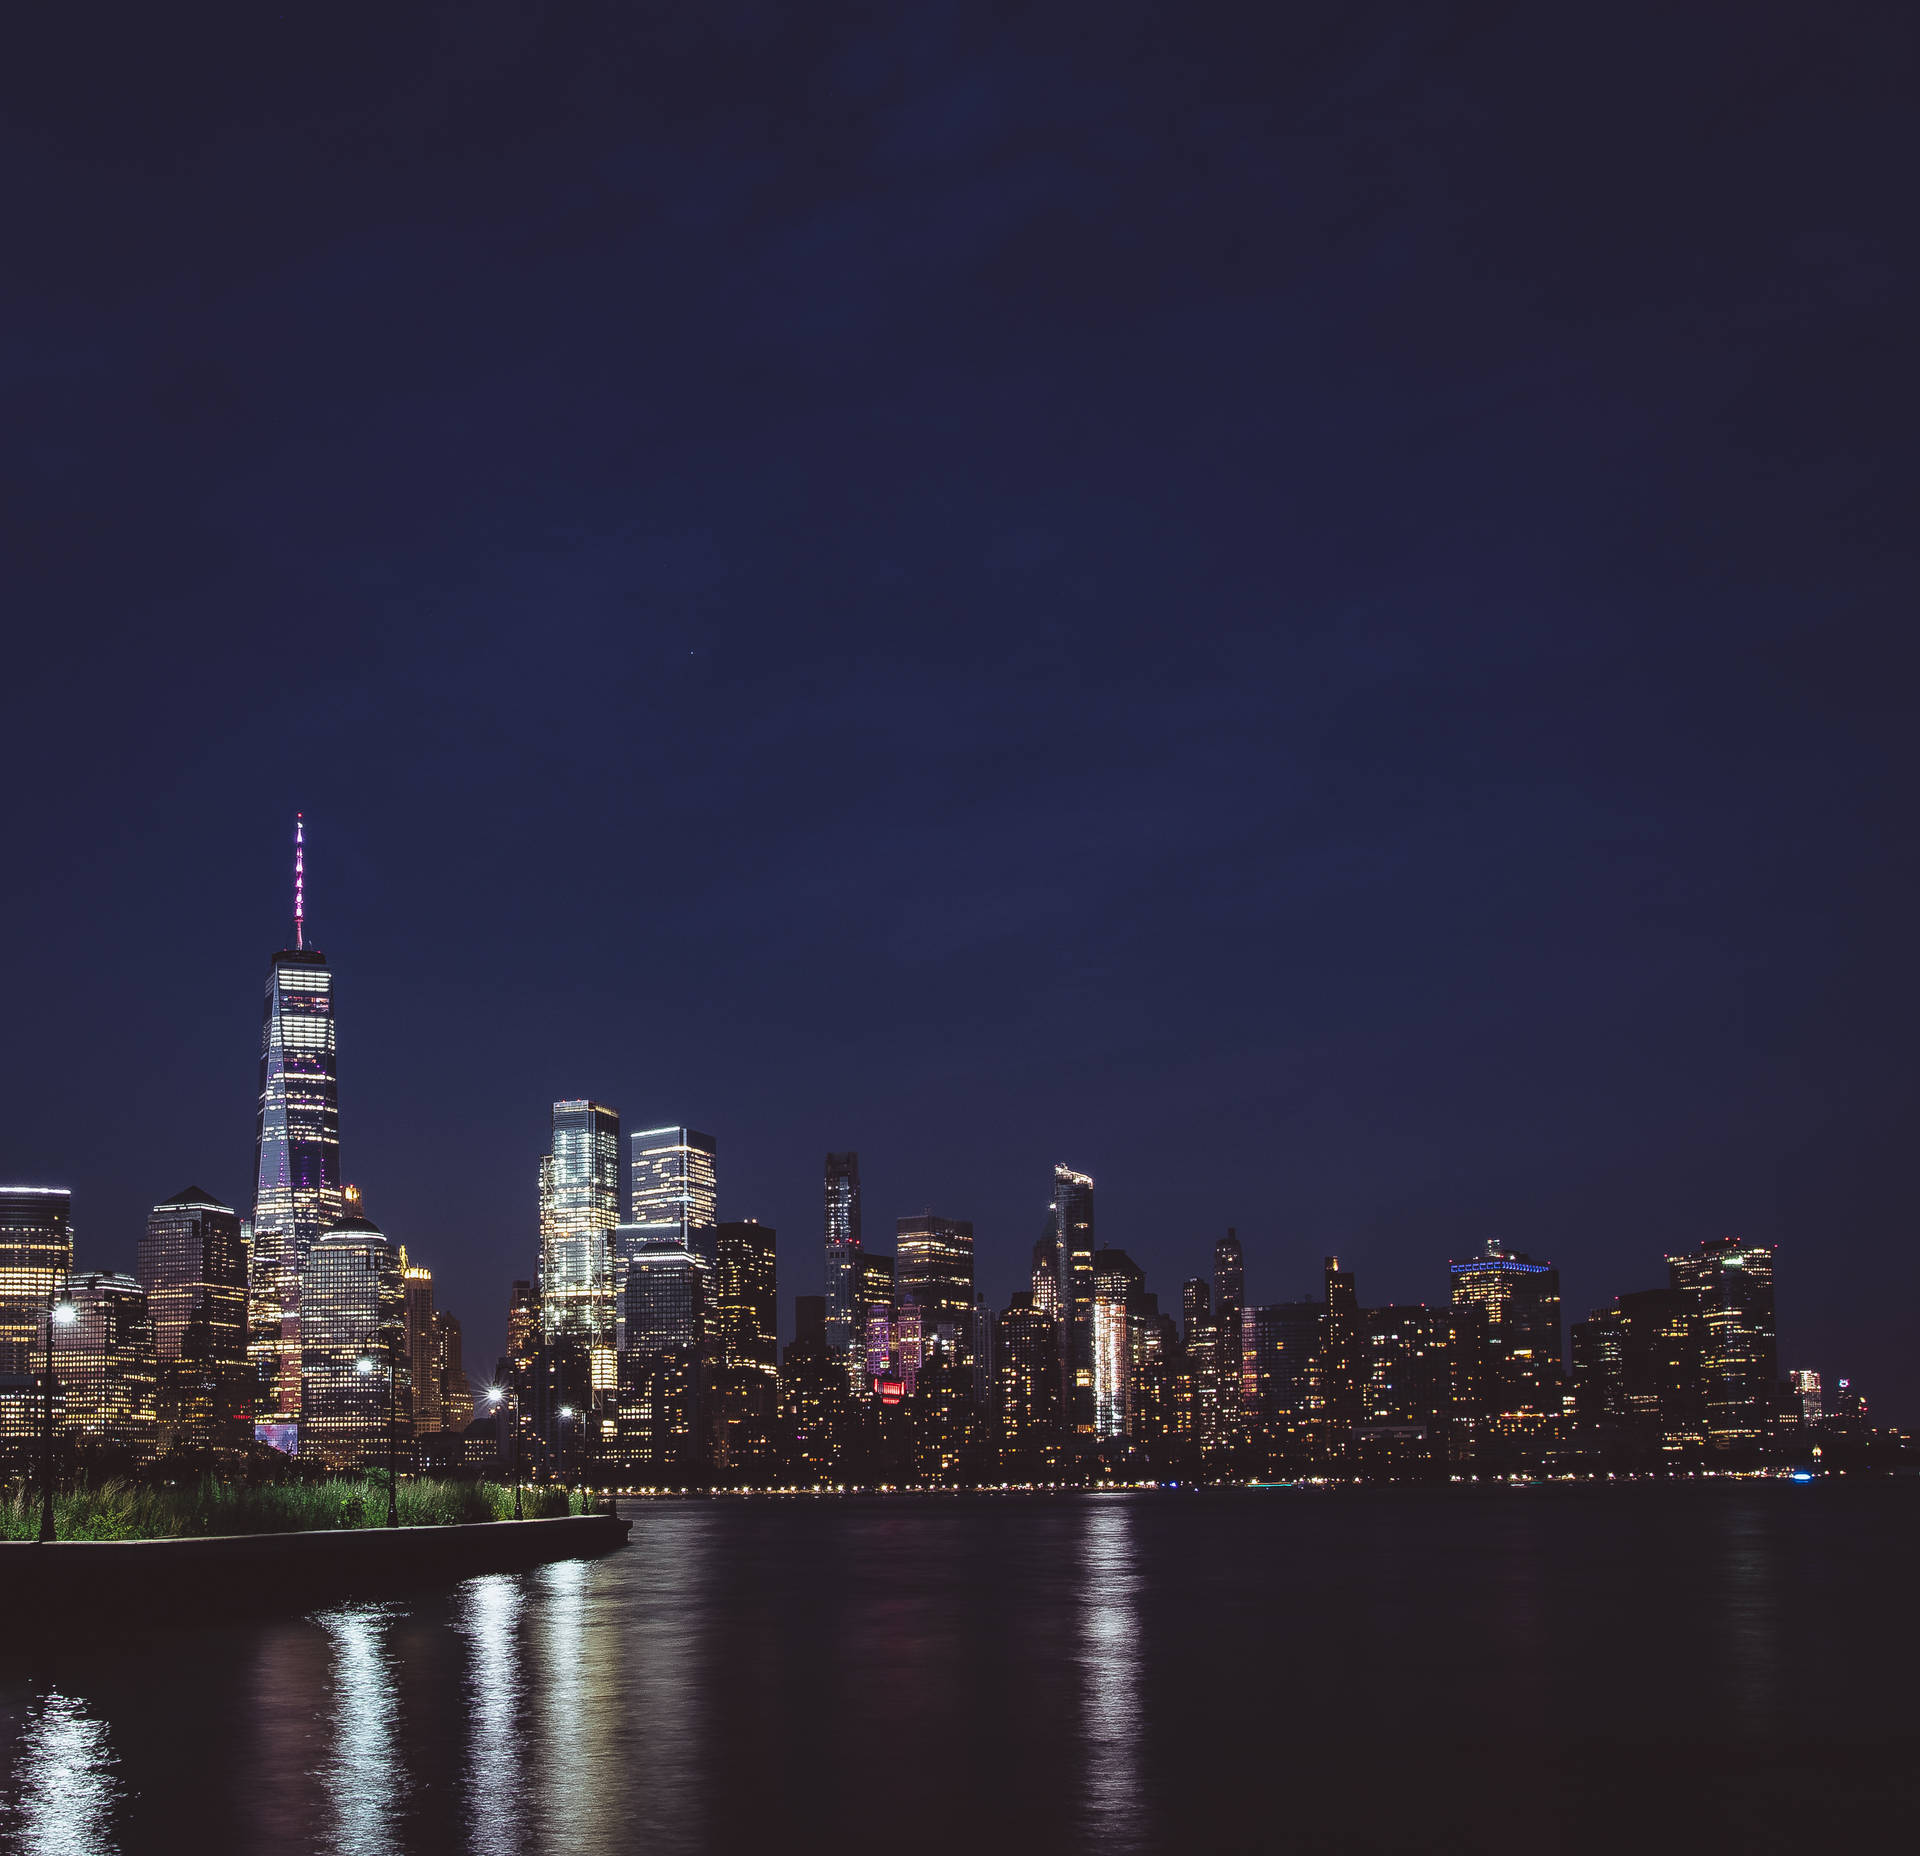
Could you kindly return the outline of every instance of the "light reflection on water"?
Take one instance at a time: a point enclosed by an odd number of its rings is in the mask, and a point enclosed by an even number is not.
[[[319,1614],[317,1620],[332,1644],[333,1737],[322,1773],[334,1831],[332,1847],[353,1856],[383,1856],[397,1844],[396,1821],[409,1786],[396,1748],[399,1720],[396,1674],[387,1641],[393,1614],[386,1606],[354,1606]]]
[[[7,1847],[27,1856],[108,1856],[120,1847],[113,1837],[112,1818],[120,1793],[116,1760],[106,1723],[92,1715],[82,1701],[50,1688],[25,1713],[15,1750],[14,1775],[3,1818]]]
[[[1143,1835],[1138,1790],[1141,1726],[1141,1653],[1131,1503],[1115,1500],[1087,1505],[1081,1542],[1081,1631],[1085,1702],[1085,1809],[1096,1846],[1109,1848],[1134,1842]]]
[[[469,1847],[480,1856],[513,1856],[524,1847],[525,1827],[518,1809],[520,1750],[519,1715],[523,1700],[519,1638],[523,1598],[520,1580],[502,1573],[475,1580],[463,1591],[456,1627],[466,1642],[469,1659],[465,1687],[471,1735],[466,1766]]]

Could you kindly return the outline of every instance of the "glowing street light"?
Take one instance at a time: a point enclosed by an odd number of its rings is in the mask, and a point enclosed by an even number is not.
[[[68,1297],[50,1289],[49,1293],[43,1386],[42,1467],[42,1511],[38,1540],[44,1544],[56,1539],[54,1515],[53,1329],[72,1327],[78,1320],[78,1310]]]
[[[486,1394],[487,1402],[496,1408],[511,1399],[511,1452],[514,1498],[514,1520],[523,1520],[518,1453],[520,1423],[517,1382],[510,1391],[498,1386],[490,1387]]]

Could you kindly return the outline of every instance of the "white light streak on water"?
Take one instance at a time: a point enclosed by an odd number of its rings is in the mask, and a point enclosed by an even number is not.
[[[519,1788],[525,1756],[519,1737],[519,1716],[524,1697],[519,1636],[523,1597],[519,1579],[506,1575],[490,1575],[469,1584],[457,1626],[468,1645],[469,1663],[466,1685],[470,1733],[467,1782],[470,1849],[478,1856],[513,1856],[525,1846],[527,1825]]]
[[[397,1675],[387,1643],[389,1616],[383,1607],[349,1607],[319,1614],[316,1620],[329,1636],[333,1652],[333,1733],[329,1756],[322,1772],[334,1825],[333,1848],[350,1856],[385,1856],[398,1845],[397,1819],[408,1785],[397,1755],[398,1706]]]
[[[24,1856],[109,1856],[119,1848],[112,1834],[112,1813],[120,1791],[107,1725],[89,1713],[83,1702],[51,1689],[28,1713],[19,1738],[13,1790],[5,1816],[8,1846]]]
[[[1085,1806],[1092,1844],[1102,1848],[1125,1847],[1142,1840],[1138,1772],[1142,1726],[1140,1622],[1137,1609],[1132,1510],[1122,1501],[1094,1501],[1087,1505],[1081,1543],[1081,1631],[1087,1754]]]

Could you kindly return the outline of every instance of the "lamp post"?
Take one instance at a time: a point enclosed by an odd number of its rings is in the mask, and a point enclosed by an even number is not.
[[[72,1326],[77,1319],[77,1310],[69,1300],[50,1287],[48,1299],[43,1394],[42,1451],[42,1512],[38,1539],[42,1543],[52,1543],[56,1537],[54,1512],[53,1328]]]
[[[511,1408],[511,1456],[514,1494],[514,1520],[523,1519],[522,1511],[518,1454],[519,1424],[518,1387],[516,1383],[509,1392],[497,1386],[490,1389],[487,1400],[495,1406],[510,1398]]]
[[[562,1426],[560,1434],[563,1490],[568,1494],[568,1509],[570,1513],[574,1463],[568,1456],[566,1446],[566,1425],[575,1419],[575,1409],[570,1405],[562,1404],[558,1414]]]
[[[396,1404],[397,1373],[393,1356],[392,1332],[389,1328],[387,1339],[387,1384],[388,1392],[387,1431],[387,1450],[389,1477],[387,1527],[397,1527]],[[356,1369],[369,1376],[376,1368],[376,1361],[369,1355],[363,1355],[356,1362]]]

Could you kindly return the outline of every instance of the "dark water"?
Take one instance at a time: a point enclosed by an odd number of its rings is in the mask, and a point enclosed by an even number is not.
[[[1666,1851],[1912,1847],[1920,1824],[1916,1483],[1876,1486],[1763,1485],[635,1504],[633,1543],[612,1559],[476,1580],[432,1596],[35,1656],[0,1651],[0,1843],[29,1852],[196,1849],[543,1852],[836,1847],[845,1851],[1147,1849]]]

